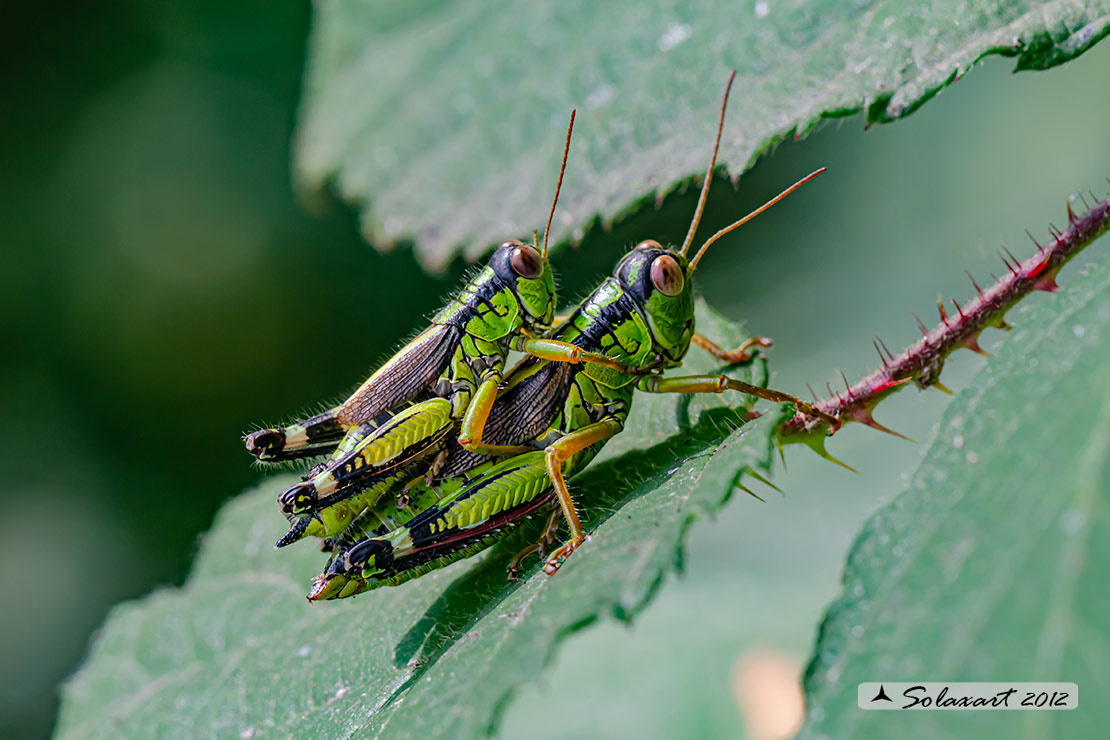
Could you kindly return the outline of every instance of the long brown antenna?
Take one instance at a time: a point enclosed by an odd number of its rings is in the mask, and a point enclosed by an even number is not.
[[[824,172],[828,169],[823,167],[803,178],[761,206],[742,218],[717,232],[704,243],[690,263],[688,270],[688,274],[693,272],[699,261],[710,245],[723,236],[737,228],[763,212],[808,182]]]
[[[707,198],[714,171],[723,129],[726,107],[732,85],[737,72],[733,69],[728,80],[721,107],[717,133],[710,164],[704,181],[695,213],[687,235],[679,253],[684,256],[688,250],[692,242],[699,224]]]
[[[548,251],[549,237],[554,214],[558,201],[568,157],[571,139],[576,113],[576,109],[572,109],[570,120],[567,131],[565,146],[555,194],[546,226],[542,253],[545,260],[548,255]]]

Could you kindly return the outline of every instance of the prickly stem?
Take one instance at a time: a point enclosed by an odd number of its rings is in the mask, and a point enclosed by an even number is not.
[[[1054,242],[1047,246],[1037,245],[1038,251],[1023,263],[1010,255],[1014,263],[1009,273],[985,290],[968,274],[978,296],[965,306],[955,303],[960,318],[949,317],[932,330],[896,357],[877,336],[873,342],[883,361],[882,367],[848,388],[848,394],[833,392],[829,385],[829,397],[815,405],[818,410],[838,418],[843,422],[854,421],[879,429],[872,415],[873,408],[885,397],[911,381],[923,387],[933,386],[946,390],[938,381],[943,362],[954,349],[965,348],[981,354],[987,354],[979,345],[980,333],[987,327],[1010,328],[1004,317],[1008,310],[1033,290],[1054,291],[1058,288],[1056,280],[1060,268],[1098,237],[1110,230],[1110,197],[1097,201],[1062,232],[1052,226]],[[829,429],[828,424],[802,414],[797,414],[780,428],[779,443],[805,442],[823,457],[833,459],[824,449],[823,440]]]

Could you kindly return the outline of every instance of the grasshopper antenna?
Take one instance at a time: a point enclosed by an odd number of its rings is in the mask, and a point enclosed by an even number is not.
[[[717,232],[704,243],[690,263],[688,270],[688,274],[693,272],[702,257],[710,245],[720,238],[762,213],[811,180],[825,172],[828,168],[822,167],[803,178],[782,192],[742,218]]]
[[[737,71],[733,70],[730,75],[722,101],[716,138],[711,159],[699,198],[696,210],[688,232],[679,253],[684,256],[688,250],[693,240],[701,218],[714,172],[722,134],[726,108],[731,88]]]
[[[568,157],[571,139],[576,113],[576,109],[572,109],[566,137],[565,146],[559,175],[556,189],[545,231],[542,254],[545,261],[548,256],[549,237],[552,223],[562,184]]]

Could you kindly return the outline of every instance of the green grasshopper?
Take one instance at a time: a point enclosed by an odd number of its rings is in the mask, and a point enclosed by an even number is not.
[[[263,462],[291,460],[331,453],[331,459],[311,470],[305,480],[283,492],[278,499],[287,515],[311,511],[319,498],[428,454],[445,435],[457,430],[459,446],[470,452],[488,455],[519,453],[521,448],[492,445],[482,440],[482,431],[503,375],[506,356],[510,348],[545,358],[569,362],[595,361],[613,363],[608,357],[592,358],[579,348],[537,337],[550,331],[555,309],[555,285],[548,258],[549,234],[565,170],[575,115],[572,111],[556,190],[540,253],[537,233],[534,246],[511,240],[498,247],[487,264],[433,319],[431,325],[398,351],[340,406],[286,427],[259,430],[245,436],[246,449]]]
[[[802,413],[838,428],[838,421],[792,396],[720,375],[661,376],[665,370],[680,366],[693,342],[720,359],[733,363],[746,359],[753,347],[768,344],[756,338],[728,352],[695,331],[692,274],[710,245],[825,170],[818,170],[735,223],[715,233],[688,262],[686,256],[695,235],[713,175],[732,76],[723,99],[713,155],[690,229],[680,250],[669,249],[652,240],[642,242],[620,260],[611,277],[581,303],[551,338],[615,360],[616,366],[594,363],[570,365],[541,357],[525,357],[509,374],[489,414],[488,437],[505,446],[533,448],[503,460],[486,460],[467,470],[465,450],[449,452],[436,482],[423,481],[415,487],[416,513],[404,516],[368,508],[332,543],[339,551],[313,585],[309,600],[341,598],[384,585],[395,585],[482,550],[513,525],[555,501],[559,506],[548,521],[542,542],[554,540],[560,510],[570,529],[570,538],[548,556],[543,569],[549,576],[585,540],[585,533],[565,479],[587,465],[607,441],[622,430],[636,391],[651,393],[720,393],[731,389],[771,401],[794,403]],[[540,548],[539,543],[517,556],[512,567],[516,568],[522,558]]]

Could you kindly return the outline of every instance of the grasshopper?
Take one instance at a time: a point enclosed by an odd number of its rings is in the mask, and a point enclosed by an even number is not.
[[[502,460],[469,460],[479,464],[468,469],[466,450],[449,452],[436,482],[422,481],[415,487],[416,513],[401,518],[369,508],[331,543],[338,551],[310,589],[309,600],[341,598],[384,585],[395,585],[483,549],[514,524],[557,501],[541,542],[554,541],[560,511],[571,536],[546,559],[543,570],[551,576],[586,537],[566,479],[588,464],[606,442],[622,430],[636,391],[650,393],[720,393],[731,389],[769,401],[794,403],[803,414],[839,427],[837,420],[792,396],[720,375],[662,376],[664,371],[681,365],[692,343],[731,364],[748,358],[753,348],[769,344],[758,337],[729,352],[695,331],[692,275],[709,246],[825,170],[814,172],[751,213],[713,235],[687,260],[712,180],[732,77],[724,95],[713,154],[689,231],[680,249],[670,249],[653,240],[643,241],[621,259],[610,277],[579,305],[551,338],[612,359],[616,364],[568,364],[537,356],[526,357],[509,373],[489,415],[488,435],[502,445],[532,449]],[[516,557],[511,568],[542,546],[538,543]]]
[[[304,481],[282,492],[278,500],[287,515],[311,511],[318,499],[370,477],[383,475],[396,466],[428,455],[442,438],[454,431],[459,445],[468,452],[487,455],[517,453],[522,448],[493,445],[482,440],[483,429],[503,374],[509,348],[557,361],[614,363],[607,357],[592,358],[580,348],[541,338],[550,331],[555,309],[555,284],[548,257],[549,234],[567,162],[575,115],[572,111],[555,196],[550,210],[541,253],[537,232],[533,246],[513,240],[500,245],[484,268],[433,318],[431,324],[395,354],[338,407],[286,427],[259,430],[244,436],[245,445],[261,462],[284,461],[330,453],[332,457],[309,472]]]

